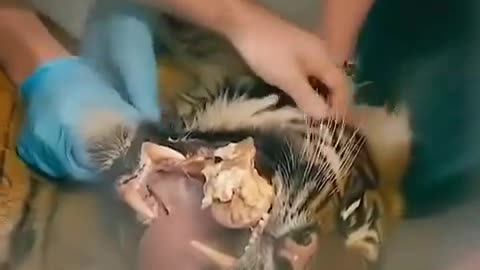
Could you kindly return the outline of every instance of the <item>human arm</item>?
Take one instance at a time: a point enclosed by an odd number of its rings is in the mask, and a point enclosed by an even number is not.
[[[322,117],[327,113],[328,108],[323,100],[313,90],[308,80],[309,76],[318,77],[331,91],[331,102],[336,112],[344,112],[350,101],[349,94],[350,85],[341,69],[333,60],[327,52],[325,43],[313,33],[305,31],[297,27],[250,0],[136,0],[157,7],[171,14],[213,31],[223,36],[230,41],[253,71],[269,83],[282,89],[291,96],[303,110],[311,115]]]
[[[113,59],[108,52],[103,51],[103,57],[95,59],[70,55],[50,34],[31,10],[11,5],[7,7],[2,5],[0,9],[0,35],[9,42],[0,42],[0,66],[17,85],[26,110],[24,123],[18,140],[17,149],[21,158],[33,168],[53,178],[72,178],[80,180],[94,180],[96,169],[87,152],[88,141],[98,127],[113,123],[111,119],[106,121],[99,120],[100,115],[114,115],[117,122],[127,125],[136,123],[145,118],[158,120],[160,116],[155,84],[156,78],[154,74],[154,60],[151,67],[141,62],[128,63],[120,59]],[[122,27],[129,27],[133,30],[128,33],[118,33],[104,36],[128,45],[119,47],[114,54],[121,55],[138,55],[140,59],[153,59],[153,45],[149,44],[152,37],[141,20],[130,21],[131,16],[124,16],[115,23],[101,29],[107,33],[118,24]],[[112,81],[127,82],[124,87],[130,100],[123,99],[109,81],[96,69],[95,64],[103,61],[109,61],[119,69],[128,64],[128,68],[137,70],[120,78],[109,77]],[[145,48],[139,53],[135,49],[135,41]],[[153,69],[146,72],[141,72],[145,69]],[[131,89],[137,87],[143,89]]]
[[[51,36],[46,28],[33,11],[24,6],[11,5],[7,6],[0,6],[0,37],[7,42],[0,42],[0,65],[4,70],[9,78],[19,87],[22,82],[40,65],[56,58],[70,56],[69,52]]]
[[[337,63],[342,63],[345,61],[350,60],[354,57],[358,36],[367,17],[369,12],[374,4],[374,0],[323,0],[321,9],[320,24],[318,30],[318,34],[324,39],[331,54]]]

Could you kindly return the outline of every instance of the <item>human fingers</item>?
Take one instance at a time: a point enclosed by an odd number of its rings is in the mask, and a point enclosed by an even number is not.
[[[347,87],[337,88],[342,90],[333,90],[315,76],[309,76],[310,80],[309,81],[313,89],[317,92],[321,94],[326,100],[328,107],[328,114],[336,118],[343,118],[351,114],[352,102],[353,95],[351,87],[345,86]],[[346,82],[348,86],[348,78],[345,76]]]
[[[292,74],[282,82],[279,88],[286,92],[295,102],[299,108],[303,110],[307,115],[317,118],[322,118],[327,116],[329,110],[328,105],[325,99],[318,93],[314,90],[308,80],[307,76],[305,76],[300,72]]]
[[[112,85],[123,98],[137,109],[144,118],[154,121],[160,121],[160,110],[157,85],[156,61],[152,28],[153,20],[153,13],[142,7],[129,3],[123,3],[110,6],[103,3],[97,3],[88,21],[85,39],[83,43],[82,54]]]
[[[57,159],[51,159],[51,155],[47,152],[47,148],[42,145],[32,134],[32,132],[28,127],[24,127],[19,135],[16,147],[16,151],[21,160],[26,164],[32,169],[45,174],[53,178],[58,178],[64,176],[66,174],[64,169],[58,161]]]
[[[88,160],[86,142],[91,136],[98,134],[94,126],[104,127],[108,124],[112,123],[112,119],[120,119],[124,122],[139,122],[138,111],[122,99],[118,93],[81,58],[74,57],[66,59],[52,61],[41,66],[21,86],[21,96],[25,102],[26,112],[25,119],[18,146],[18,153],[26,163],[44,173],[56,178],[70,177],[82,180],[88,180],[96,173]],[[100,112],[106,112],[114,116],[103,122]]]
[[[57,126],[53,126],[46,123],[40,127],[38,123],[30,123],[23,127],[20,134],[16,149],[19,156],[29,167],[41,173],[57,179],[72,176],[79,179],[91,179],[93,175],[92,171],[83,160],[78,160],[80,152],[74,151],[75,139],[68,135],[69,132],[64,129]]]
[[[307,76],[318,79],[325,87],[327,99],[331,114],[338,114],[342,115],[347,113],[347,111],[351,104],[352,92],[351,86],[347,77],[343,71],[332,59],[321,42],[317,42],[315,48],[308,50],[310,54],[305,56],[303,65],[304,65]],[[313,85],[313,88],[322,87]]]
[[[152,32],[148,24],[147,15],[143,10],[134,9],[130,9],[114,17],[110,23],[109,32],[105,34],[109,35],[110,51],[114,68],[118,71],[119,79],[124,82],[123,86],[130,102],[144,116],[153,121],[160,121],[160,108],[158,96],[157,83],[156,60],[154,50],[154,44]]]

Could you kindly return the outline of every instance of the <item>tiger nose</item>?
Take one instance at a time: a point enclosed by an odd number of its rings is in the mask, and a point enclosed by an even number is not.
[[[318,236],[316,232],[305,232],[303,233],[289,236],[282,239],[280,245],[277,246],[277,251],[278,259],[277,261],[278,269],[285,270],[302,270],[307,269],[313,258],[318,250]]]

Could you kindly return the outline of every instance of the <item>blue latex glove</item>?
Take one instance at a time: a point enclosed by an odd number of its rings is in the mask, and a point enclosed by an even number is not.
[[[146,14],[142,10],[124,6],[115,13],[91,19],[82,57],[56,60],[41,66],[21,85],[21,94],[26,104],[26,118],[18,143],[18,153],[26,163],[51,177],[58,178],[72,178],[82,180],[94,179],[95,172],[86,152],[86,139],[85,132],[91,124],[96,126],[97,114],[107,112],[115,113],[125,121],[136,123],[141,119],[160,121],[160,110],[158,102],[156,68],[152,38]]]
[[[160,121],[160,108],[158,102],[158,91],[157,70],[154,47],[152,26],[155,22],[156,11],[146,9],[121,0],[101,0],[93,11],[87,25],[87,33],[83,44],[82,55],[106,77],[119,92],[123,98],[132,104],[146,117],[154,121]]]
[[[26,119],[18,143],[18,153],[26,163],[52,177],[65,177],[69,176],[78,179],[89,179],[94,176],[95,168],[89,161],[86,150],[87,130],[93,126],[99,114],[107,112],[115,114],[124,119],[126,123],[137,123],[141,117],[137,110],[123,100],[116,90],[110,86],[107,81],[103,79],[81,58],[71,58],[58,60],[45,64],[37,69],[34,73],[21,87],[21,94],[26,106]]]

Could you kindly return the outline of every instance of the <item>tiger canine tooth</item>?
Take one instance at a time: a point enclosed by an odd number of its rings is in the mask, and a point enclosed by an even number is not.
[[[235,265],[236,264],[238,259],[234,258],[234,257],[216,250],[200,242],[196,241],[191,241],[190,243],[193,248],[194,248],[210,259],[223,269],[227,270],[228,269],[232,269]]]

